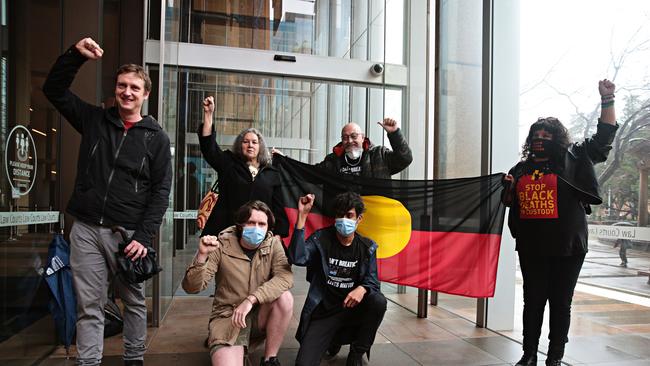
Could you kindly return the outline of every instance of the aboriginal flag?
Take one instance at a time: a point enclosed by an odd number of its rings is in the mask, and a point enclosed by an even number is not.
[[[367,178],[337,174],[284,157],[275,155],[274,164],[280,171],[283,187],[283,198],[291,229],[296,225],[298,198],[308,193],[316,194],[315,203],[306,223],[306,237],[316,230],[333,224],[332,199],[336,194],[346,191],[355,191],[362,196],[366,210],[356,232],[374,240],[378,245],[377,255],[379,279],[386,282],[470,297],[492,297],[494,293],[499,252],[505,209],[500,200],[502,189],[502,173],[479,177],[438,180],[395,180]],[[285,239],[287,245],[290,241],[290,237]]]

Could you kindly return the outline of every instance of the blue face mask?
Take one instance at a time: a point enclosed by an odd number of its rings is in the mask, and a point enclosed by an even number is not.
[[[343,236],[348,236],[355,232],[357,224],[357,221],[355,220],[350,219],[346,218],[336,218],[335,223],[335,227],[338,233]]]
[[[267,230],[263,229],[256,226],[244,226],[242,232],[242,238],[250,245],[255,246],[259,246],[266,236]]]

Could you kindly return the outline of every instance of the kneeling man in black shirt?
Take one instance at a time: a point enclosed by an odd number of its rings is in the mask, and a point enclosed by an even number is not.
[[[288,253],[290,263],[307,267],[307,274],[310,285],[308,295],[302,311],[296,337],[300,344],[296,365],[319,365],[323,355],[326,351],[331,358],[338,353],[341,344],[350,344],[350,352],[345,366],[362,365],[364,352],[368,355],[378,329],[386,310],[386,300],[380,289],[377,273],[377,262],[376,257],[377,243],[356,233],[356,229],[362,218],[364,206],[361,196],[352,192],[338,194],[334,200],[335,225],[318,230],[305,240],[305,222],[314,202],[314,195],[310,194],[299,199],[298,206],[298,217]]]

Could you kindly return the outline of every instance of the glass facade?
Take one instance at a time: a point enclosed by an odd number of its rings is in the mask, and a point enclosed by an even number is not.
[[[338,83],[291,78],[183,68],[165,65],[162,123],[173,142],[174,171],[176,179],[169,211],[162,225],[160,247],[162,266],[173,270],[162,272],[157,278],[160,282],[161,313],[165,313],[187,267],[197,249],[198,233],[193,218],[201,198],[218,178],[215,171],[202,159],[196,132],[202,119],[202,100],[209,95],[216,96],[215,128],[218,143],[227,150],[241,130],[251,127],[259,129],[265,137],[268,146],[282,150],[288,156],[305,162],[318,163],[340,140],[340,130],[347,121],[357,121],[374,143],[389,143],[384,133],[374,122],[383,119],[383,111],[387,108],[393,112],[392,116],[401,116],[402,90],[346,83]],[[152,76],[157,76],[158,71],[152,68]],[[150,108],[154,108],[152,95]]]
[[[346,121],[356,121],[376,143],[382,143],[383,135],[377,132],[377,126],[367,122],[381,119],[385,103],[396,104],[399,112],[401,100],[400,89],[386,90],[380,87],[366,86],[356,84],[328,82],[285,77],[278,77],[206,70],[181,69],[178,75],[186,81],[180,92],[188,99],[179,102],[186,106],[187,142],[197,143],[196,132],[202,117],[202,100],[209,95],[215,96],[216,101],[215,124],[217,139],[222,146],[229,148],[236,135],[245,128],[255,127],[264,135],[268,145],[282,150],[286,155],[302,161],[313,163],[320,162],[323,158],[340,139],[340,130]]]
[[[16,355],[30,364],[55,346],[52,320],[47,311],[47,293],[38,271],[45,263],[47,247],[72,190],[76,166],[62,162],[76,161],[76,147],[79,137],[45,99],[40,89],[49,68],[59,54],[80,38],[78,34],[93,34],[106,51],[101,63],[86,63],[74,85],[75,92],[91,103],[110,105],[112,101],[115,68],[126,62],[144,63],[154,84],[145,112],[156,117],[171,138],[174,180],[169,205],[156,243],[163,272],[147,283],[152,325],[157,326],[168,311],[186,269],[197,248],[199,232],[194,221],[199,202],[218,177],[201,156],[196,131],[202,119],[202,100],[210,94],[216,98],[215,126],[218,144],[228,149],[240,131],[253,126],[261,131],[270,147],[275,147],[294,159],[313,164],[321,161],[340,140],[341,127],[350,120],[359,124],[374,144],[389,145],[386,135],[376,123],[386,117],[396,118],[414,151],[414,166],[395,178],[422,178],[434,175],[423,166],[432,159],[436,176],[440,178],[480,175],[481,153],[482,8],[475,2],[438,2],[438,40],[435,124],[425,119],[426,100],[424,91],[425,79],[424,62],[413,67],[413,48],[426,44],[426,31],[412,28],[411,19],[413,12],[427,13],[424,3],[395,0],[292,0],[175,0],[136,2],[125,0],[105,0],[95,3],[81,0],[55,1],[26,0],[21,2],[0,0],[2,16],[0,74],[0,141],[5,152],[12,128],[25,125],[34,142],[36,167],[34,187],[28,194],[12,194],[10,179],[5,173],[0,181],[1,218],[28,217],[22,213],[53,212],[49,222],[0,225],[0,361]],[[253,52],[254,68],[232,68],[217,58],[193,60],[178,50],[185,46],[221,51],[243,50]],[[299,54],[323,69],[321,76],[281,71],[262,60],[271,52]],[[392,296],[408,308],[416,312],[417,289],[407,289],[406,297]],[[362,74],[342,77],[335,67],[363,64]],[[367,66],[378,62],[387,66],[383,75],[370,77]],[[91,30],[70,21],[76,13],[87,15]],[[383,291],[397,296],[401,289],[387,283]],[[53,42],[41,42],[40,35],[46,30]],[[426,132],[435,128],[435,141],[430,141]],[[30,30],[32,24],[39,24],[38,32]],[[72,220],[65,220],[68,231]],[[448,307],[456,307],[452,298]]]
[[[273,1],[267,0],[238,0],[234,1],[212,0],[193,0],[180,2],[167,3],[166,18],[171,20],[180,32],[166,35],[165,41],[176,41],[218,46],[233,47],[353,59],[380,61],[402,64],[404,60],[404,0],[371,0],[367,1],[335,0],[322,1],[308,0]],[[160,39],[159,24],[160,4],[152,1],[150,16],[149,39]],[[390,31],[395,37],[385,37]]]
[[[437,178],[452,178],[468,176],[476,176],[481,174],[481,129],[482,85],[482,23],[482,6],[476,6],[476,1],[441,2],[438,17],[439,34],[438,57],[439,72],[436,116],[437,154],[436,164]]]
[[[0,143],[2,154],[2,166],[0,173],[0,364],[31,365],[52,351],[57,343],[53,321],[48,308],[49,290],[42,274],[47,261],[48,247],[54,233],[60,230],[61,223],[60,215],[64,210],[73,187],[76,165],[76,159],[79,136],[46,99],[42,92],[42,86],[52,64],[61,53],[81,38],[78,34],[92,34],[108,51],[100,63],[89,63],[81,69],[72,89],[85,100],[92,103],[108,105],[113,103],[114,72],[125,59],[142,59],[142,49],[134,51],[133,41],[120,36],[138,26],[125,20],[131,14],[143,14],[142,5],[116,0],[105,0],[93,3],[80,0],[62,1],[45,1],[35,0],[13,1],[1,0],[0,6]],[[75,12],[87,15],[88,26],[71,20]],[[65,224],[68,231],[73,219],[66,217]],[[102,14],[103,21],[99,23],[98,14]]]
[[[40,24],[41,31],[54,35],[61,35],[61,5],[58,0],[47,3],[35,1],[12,2],[0,1],[0,39],[2,50],[0,62],[0,142],[3,159],[0,182],[0,278],[0,359],[35,359],[52,348],[55,341],[52,321],[47,307],[48,299],[48,287],[40,274],[46,262],[48,244],[51,239],[51,232],[57,228],[59,206],[58,193],[58,160],[60,120],[39,89],[50,66],[60,51],[58,43],[41,42],[37,33],[29,31],[32,24]]]
[[[154,306],[158,320],[166,313],[187,266],[196,250],[199,231],[194,222],[197,207],[202,197],[217,179],[215,171],[202,159],[195,132],[202,118],[202,100],[208,95],[215,96],[217,109],[215,119],[218,142],[225,148],[229,148],[238,132],[249,127],[255,127],[263,133],[269,146],[278,148],[291,157],[310,163],[320,162],[340,139],[340,131],[344,123],[354,121],[364,128],[368,137],[376,144],[389,143],[377,122],[387,115],[402,121],[402,129],[408,129],[404,108],[405,88],[383,84],[375,85],[352,80],[336,82],[289,75],[278,77],[272,68],[255,72],[219,70],[219,60],[200,60],[201,67],[185,67],[177,61],[181,56],[179,48],[169,47],[178,44],[196,44],[267,51],[289,52],[341,59],[354,59],[404,64],[405,12],[406,4],[403,0],[341,1],[265,1],[249,0],[235,1],[193,0],[189,1],[148,1],[147,39],[161,42],[160,55],[165,62],[146,60],[154,82],[154,90],[149,101],[149,113],[156,114],[171,138],[175,181],[169,209],[161,228],[160,249],[162,266],[170,269],[163,272],[156,278]],[[157,79],[161,87],[162,96],[157,88]]]

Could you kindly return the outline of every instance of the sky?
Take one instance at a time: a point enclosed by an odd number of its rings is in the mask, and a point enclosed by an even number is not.
[[[521,0],[520,5],[521,16],[520,77],[520,143],[525,136],[531,123],[539,117],[555,116],[568,126],[572,115],[577,109],[584,112],[592,111],[599,101],[598,80],[616,78],[618,109],[622,108],[624,95],[631,94],[650,96],[650,91],[638,90],[639,85],[650,84],[650,0]],[[615,77],[611,60],[621,56],[626,49],[634,49],[625,60],[619,72]],[[572,102],[560,93],[570,94]]]

